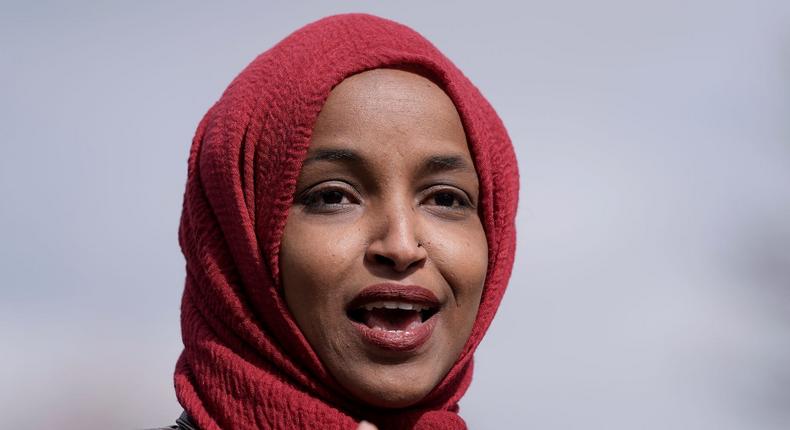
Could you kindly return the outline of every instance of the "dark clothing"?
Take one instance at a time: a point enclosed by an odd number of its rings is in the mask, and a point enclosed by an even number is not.
[[[149,429],[152,430],[199,430],[195,424],[191,422],[190,418],[185,410],[181,415],[175,422],[176,424],[171,426],[158,428],[159,429]]]

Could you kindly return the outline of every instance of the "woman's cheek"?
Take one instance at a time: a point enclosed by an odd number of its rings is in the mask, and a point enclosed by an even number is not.
[[[481,223],[460,223],[449,228],[435,231],[440,232],[430,241],[433,252],[431,258],[453,290],[456,297],[459,301],[477,302],[482,291],[487,269],[488,257],[488,249],[485,235]]]
[[[482,225],[478,225],[478,228],[474,231],[476,232],[475,237],[466,244],[467,254],[470,261],[469,267],[470,269],[470,276],[477,280],[481,291],[486,275],[488,267],[488,244]]]
[[[303,230],[299,236],[302,243],[306,245],[301,248],[307,250],[302,259],[304,273],[321,282],[334,284],[346,280],[351,266],[357,259],[361,260],[360,248],[364,242],[359,236],[359,230],[352,225],[334,224],[324,224],[320,225],[311,225]]]

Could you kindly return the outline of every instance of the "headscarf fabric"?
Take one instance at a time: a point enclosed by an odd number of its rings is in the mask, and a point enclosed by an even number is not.
[[[175,367],[175,387],[178,400],[199,428],[205,430],[228,429],[291,429],[295,428],[354,429],[362,418],[374,421],[380,428],[451,429],[467,428],[458,414],[458,402],[471,382],[473,353],[490,324],[503,295],[511,272],[515,249],[515,217],[518,193],[518,172],[512,144],[499,117],[477,88],[433,45],[414,30],[389,20],[365,14],[345,14],[325,18],[299,29],[251,62],[234,80],[202,119],[194,136],[188,160],[188,175],[178,238],[186,261],[186,278],[181,307],[181,324],[184,349]],[[459,357],[445,378],[423,400],[411,407],[392,411],[367,407],[354,400],[330,375],[299,329],[284,302],[277,258],[298,175],[310,142],[313,125],[332,88],[351,75],[375,68],[408,68],[421,70],[448,94],[461,118],[480,183],[481,217],[488,245],[489,261],[481,301],[472,332]]]

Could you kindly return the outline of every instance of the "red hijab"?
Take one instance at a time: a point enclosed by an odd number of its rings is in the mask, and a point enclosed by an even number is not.
[[[471,382],[473,353],[490,324],[503,295],[511,271],[515,249],[515,216],[518,192],[518,173],[513,147],[499,117],[473,84],[427,40],[406,26],[368,14],[348,14],[325,18],[301,28],[252,61],[233,81],[199,124],[191,147],[179,239],[186,261],[186,282],[182,300],[181,320],[184,349],[175,368],[175,384],[178,400],[201,430],[276,428],[354,429],[360,419],[373,420],[380,428],[453,429],[466,428],[458,414],[458,402]],[[346,77],[369,69],[386,67],[417,68],[433,79],[450,97],[460,114],[480,182],[481,215],[489,250],[487,276],[476,321],[462,354],[441,383],[416,406],[395,411],[377,410],[360,405],[339,386],[313,351],[290,314],[281,291],[278,256],[282,235],[301,165],[311,139],[313,125],[331,89]]]

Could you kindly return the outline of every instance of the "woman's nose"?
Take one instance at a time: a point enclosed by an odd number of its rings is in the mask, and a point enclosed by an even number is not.
[[[410,207],[390,211],[389,213],[376,215],[377,220],[375,229],[376,233],[367,249],[366,258],[370,264],[386,266],[397,272],[404,272],[420,265],[424,262],[427,256],[427,252],[417,239],[416,230],[416,215]]]

